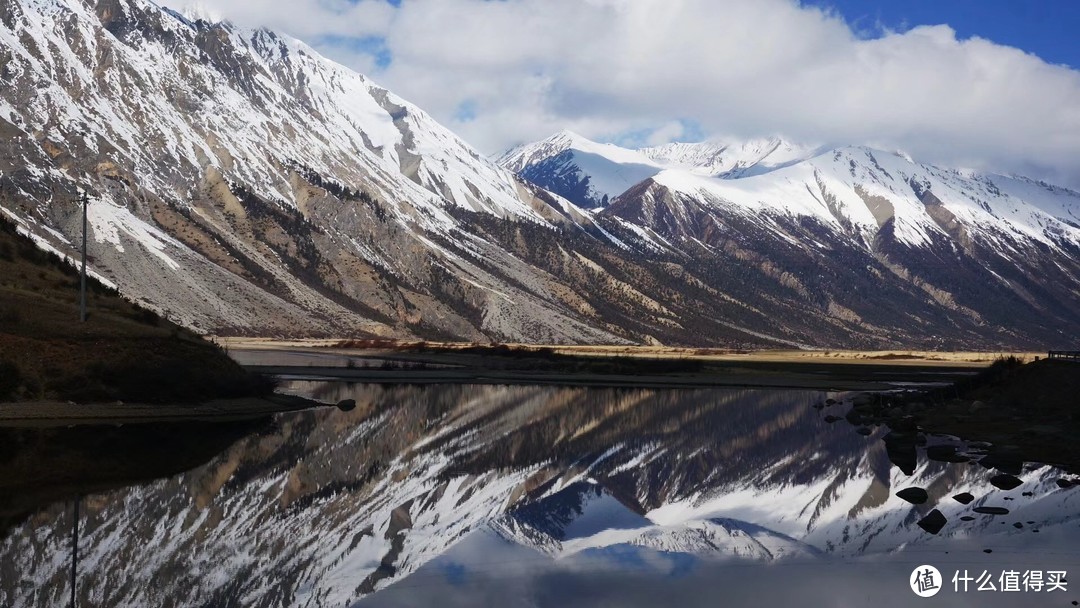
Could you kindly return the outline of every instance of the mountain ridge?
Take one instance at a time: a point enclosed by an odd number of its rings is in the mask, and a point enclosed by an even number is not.
[[[1080,331],[1080,287],[1073,193],[1016,180],[985,182],[856,150],[790,163],[804,148],[776,141],[744,146],[755,154],[744,164],[723,157],[742,177],[726,180],[667,169],[636,151],[603,209],[583,209],[561,194],[499,168],[417,107],[284,35],[180,17],[144,0],[17,0],[0,6],[0,146],[0,209],[43,247],[70,256],[80,235],[79,192],[89,193],[90,270],[131,299],[203,334],[260,336],[371,336],[488,342],[589,343],[653,343],[734,347],[1029,349],[1059,344]],[[1037,195],[1061,208],[1061,221],[1013,203]],[[616,148],[596,144],[589,159],[610,165]],[[696,149],[652,152],[686,159]],[[569,163],[566,183],[581,185]],[[1032,230],[1014,230],[1014,215]]]

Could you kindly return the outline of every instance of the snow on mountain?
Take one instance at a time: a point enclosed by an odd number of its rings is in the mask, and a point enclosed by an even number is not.
[[[479,160],[475,151],[420,110],[358,74],[327,60],[298,40],[271,32],[185,19],[143,1],[115,0],[91,4],[65,0],[9,3],[0,40],[17,61],[9,79],[16,84],[35,76],[45,85],[29,108],[14,113],[22,130],[44,131],[55,144],[82,143],[88,152],[118,154],[167,192],[169,178],[206,165],[221,169],[225,177],[248,183],[256,194],[296,207],[299,201],[280,175],[280,164],[291,163],[345,181],[363,171],[383,195],[396,195],[433,213],[441,198],[461,206],[539,219],[535,212],[519,199],[511,176]],[[184,74],[199,64],[219,68],[185,78]],[[164,158],[181,163],[164,176],[159,173]],[[94,72],[117,65],[122,68],[102,79]],[[141,84],[138,95],[129,94],[132,84]],[[55,49],[57,53],[41,54],[41,49]],[[175,195],[189,194],[172,186]]]
[[[728,144],[716,143],[674,143],[634,150],[595,142],[570,131],[562,131],[544,140],[514,148],[501,156],[496,163],[528,181],[557,193],[585,207],[602,207],[632,186],[665,170],[677,169],[704,176],[737,177],[761,173],[802,160],[812,155],[812,151],[777,138],[753,140]]]
[[[773,138],[732,143],[674,143],[634,150],[594,142],[566,131],[539,142],[520,147],[499,158],[499,164],[528,180],[574,199],[575,191],[566,191],[552,175],[571,176],[589,193],[584,203],[615,199],[631,187],[647,179],[673,191],[702,196],[729,211],[750,217],[762,213],[815,217],[842,232],[853,228],[866,243],[891,219],[896,238],[907,245],[928,244],[931,231],[948,236],[950,229],[941,225],[955,219],[961,226],[974,228],[989,239],[996,232],[1053,246],[1057,241],[1080,244],[1077,218],[1080,214],[1080,193],[1029,180],[952,170],[916,163],[909,156],[861,147],[814,149]],[[928,207],[941,206],[949,215],[936,218]],[[937,200],[922,200],[929,190]]]
[[[711,276],[705,283],[722,286],[728,302],[740,302],[747,311],[773,307],[773,297],[787,289],[805,301],[818,300],[822,317],[844,324],[853,323],[869,334],[901,336],[917,326],[938,325],[926,306],[943,309],[979,334],[994,326],[999,336],[1041,334],[1043,344],[1066,344],[1057,324],[1080,324],[1080,193],[1027,179],[943,168],[916,162],[910,156],[857,146],[812,149],[775,139],[731,144],[674,144],[634,151],[592,144],[580,137],[555,137],[557,144],[524,147],[506,164],[524,178],[588,205],[598,201],[581,199],[581,186],[593,183],[589,170],[610,176],[621,161],[647,156],[655,173],[609,200],[609,205],[593,214],[597,225],[628,248],[686,261]],[[795,344],[814,343],[796,335],[777,335],[775,319],[792,318],[780,312],[768,323],[746,323],[754,314],[739,315],[730,328]],[[577,150],[604,149],[607,164],[597,169],[576,162]],[[883,304],[905,316],[882,315]],[[939,325],[931,342],[949,331]]]
[[[997,176],[965,175],[961,172],[916,164],[901,157],[866,148],[850,147],[825,152],[808,160],[763,174],[735,179],[702,178],[680,170],[668,170],[656,176],[654,182],[673,191],[692,194],[735,213],[751,216],[763,213],[814,217],[838,231],[852,230],[868,244],[884,225],[890,222],[896,240],[913,247],[930,243],[932,233],[959,241],[978,236],[992,241],[1002,236],[1023,240],[1034,240],[1051,247],[1080,245],[1080,229],[1067,222],[1080,213],[1080,194]],[[1007,186],[1003,192],[994,180]]]
[[[80,190],[90,199],[90,269],[130,298],[198,331],[215,334],[364,336],[553,343],[670,343],[731,346],[797,345],[875,348],[1043,348],[1080,331],[1080,250],[1077,245],[1076,193],[1026,180],[944,170],[864,148],[808,151],[778,139],[726,144],[671,145],[637,151],[597,144],[568,132],[514,151],[502,160],[519,175],[494,165],[410,103],[286,36],[177,14],[144,0],[16,0],[0,6],[0,207],[43,247],[71,256],[81,233]]]
[[[775,138],[754,139],[729,143],[673,143],[641,149],[641,153],[668,169],[682,169],[701,175],[720,177],[742,177],[748,175],[764,173],[774,169],[804,160],[813,155],[813,149],[793,144],[782,139]]]
[[[498,159],[497,163],[532,183],[557,193],[580,205],[587,207],[602,207],[610,200],[633,185],[656,174],[663,166],[642,153],[610,144],[600,144],[568,131],[562,131],[547,139],[510,150]]]
[[[21,0],[0,6],[0,55],[3,59],[0,118],[6,153],[0,161],[0,204],[46,247],[70,252],[81,226],[75,214],[80,189],[91,199],[91,264],[128,296],[202,331],[246,333],[343,333],[515,338],[537,341],[620,340],[563,302],[571,290],[473,235],[464,214],[479,213],[506,221],[582,230],[591,220],[569,202],[529,186],[484,158],[417,107],[285,35],[186,17],[144,0]]]

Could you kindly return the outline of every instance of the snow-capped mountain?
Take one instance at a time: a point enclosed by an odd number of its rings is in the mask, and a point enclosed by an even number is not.
[[[667,169],[684,169],[696,174],[717,177],[741,177],[746,175],[767,172],[776,168],[804,160],[813,155],[814,150],[808,147],[796,145],[781,138],[754,139],[729,143],[673,143],[641,149],[641,153]]]
[[[594,215],[597,223],[632,248],[668,253],[703,264],[712,259],[718,268],[740,267],[729,276],[754,276],[751,293],[731,293],[746,278],[727,281],[710,278],[707,285],[725,285],[726,294],[746,304],[764,287],[756,281],[761,272],[805,298],[819,300],[826,316],[859,324],[871,333],[884,318],[865,305],[878,298],[889,303],[889,315],[908,314],[920,306],[909,297],[917,294],[985,329],[997,325],[1007,334],[1018,317],[1030,313],[1032,322],[1074,325],[1080,318],[1080,193],[1020,177],[978,174],[917,163],[907,156],[856,146],[814,149],[792,145],[778,139],[723,146],[711,144],[674,144],[643,150],[628,150],[561,134],[538,144],[523,147],[499,161],[525,178],[573,199],[580,192],[563,188],[564,184],[612,183],[622,166],[644,167],[643,156],[651,162],[651,175],[621,192],[604,191],[611,203]],[[577,163],[582,150],[602,155],[606,163]],[[550,180],[552,167],[572,181]],[[910,293],[906,296],[886,295],[894,286]]]
[[[664,166],[640,151],[626,149],[610,144],[598,144],[569,131],[562,131],[545,140],[510,150],[497,160],[499,165],[517,174],[526,180],[587,208],[601,207],[630,187],[658,173]]]
[[[988,482],[995,472],[970,463],[952,464],[921,459],[911,476],[892,466],[879,436],[862,437],[844,422],[829,426],[811,406],[828,395],[809,392],[725,390],[605,390],[545,387],[463,386],[431,388],[298,383],[288,388],[326,400],[355,399],[359,407],[348,414],[332,409],[283,415],[270,427],[243,438],[205,464],[181,475],[109,491],[97,490],[83,502],[79,604],[102,606],[169,605],[342,606],[387,589],[474,535],[491,533],[557,561],[611,548],[643,548],[710,559],[757,561],[841,559],[892,554],[913,559],[946,552],[977,538],[976,555],[1025,540],[1075,542],[1080,488],[1059,489],[1060,470],[1030,466],[1021,471],[1022,486],[1003,492]],[[13,608],[62,604],[67,596],[70,512],[61,502],[0,533],[0,603]],[[915,523],[935,508],[949,520],[938,536],[925,533]],[[894,494],[913,485],[928,490],[927,504],[911,505]],[[979,515],[975,507],[1008,507],[1008,518]],[[951,497],[961,491],[974,494],[968,506]],[[1059,569],[1068,565],[1065,553],[1055,556]],[[1000,523],[1025,522],[1022,530]]]
[[[779,138],[772,138],[732,143],[674,143],[634,150],[595,142],[570,131],[562,131],[546,139],[511,149],[498,158],[497,163],[528,181],[560,195],[585,208],[603,207],[632,186],[665,170],[679,169],[698,175],[718,177],[737,177],[764,172],[805,159],[812,155],[812,149],[797,146]]]
[[[145,0],[11,0],[0,9],[0,210],[45,248],[72,256],[81,231],[79,192],[89,194],[90,271],[132,298],[202,332],[236,335],[374,335],[491,341],[638,343],[894,348],[1036,348],[1063,344],[1080,330],[1080,279],[1076,193],[1024,180],[950,172],[861,148],[808,150],[777,140],[716,145],[675,145],[635,151],[593,143],[568,133],[509,155],[503,163],[540,184],[529,183],[484,158],[420,109],[287,36],[186,17]],[[559,193],[592,205],[610,202],[602,210],[584,210]]]
[[[1,207],[46,247],[69,253],[75,240],[79,190],[89,192],[92,268],[127,294],[199,329],[245,333],[324,332],[414,333],[462,337],[517,336],[540,340],[619,339],[584,320],[543,285],[548,279],[457,231],[464,221],[454,213],[476,213],[549,227],[589,221],[571,205],[545,192],[542,196],[485,159],[419,109],[358,74],[325,59],[303,43],[275,33],[189,19],[145,0],[18,0],[0,6],[0,123],[6,151],[0,162]],[[471,261],[445,249],[449,240],[473,254]],[[496,263],[499,274],[477,267],[477,259]]]

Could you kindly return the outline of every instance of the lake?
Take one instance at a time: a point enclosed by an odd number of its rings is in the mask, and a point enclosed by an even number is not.
[[[400,386],[291,381],[281,390],[330,403],[355,399],[352,412],[328,408],[287,414],[222,435],[204,427],[155,431],[153,442],[122,452],[147,468],[119,474],[115,454],[107,458],[90,449],[71,454],[57,441],[21,439],[0,450],[0,461],[9,471],[54,461],[78,471],[77,481],[109,469],[97,485],[81,486],[78,592],[81,606],[469,606],[714,605],[907,606],[921,600],[911,588],[918,566],[937,568],[935,606],[1070,605],[1080,597],[1065,573],[1080,571],[1080,488],[1058,484],[1067,475],[1051,467],[1026,463],[1017,475],[1022,485],[1006,491],[989,483],[998,472],[976,463],[981,448],[934,436],[918,449],[910,475],[892,463],[880,428],[865,436],[844,421],[826,423],[829,412],[843,414],[844,404],[815,409],[827,399],[845,400],[845,393],[768,389],[620,389],[479,385]],[[39,497],[33,508],[11,508],[0,544],[0,605],[7,607],[68,605],[72,479],[63,483],[10,485],[8,503],[17,503],[20,491]],[[936,508],[946,521],[936,535],[918,525]],[[911,504],[895,494],[912,487],[926,490],[925,504]],[[87,427],[64,431],[107,439],[121,431]],[[950,463],[926,457],[941,445],[957,446]],[[1004,516],[978,513],[988,507],[1009,510]],[[968,505],[952,497],[971,493]],[[122,430],[144,436],[136,425]]]

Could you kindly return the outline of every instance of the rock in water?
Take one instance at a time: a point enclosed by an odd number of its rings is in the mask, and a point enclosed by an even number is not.
[[[1008,491],[1014,489],[1023,484],[1022,480],[1011,474],[999,474],[990,479],[990,483],[997,488]]]
[[[914,487],[907,488],[896,493],[896,496],[914,505],[924,504],[928,499],[928,494],[925,489]]]
[[[1004,473],[1014,475],[1018,475],[1022,473],[1023,460],[1016,453],[1006,450],[993,451],[979,460],[979,464],[988,469],[994,468]]]
[[[974,500],[974,496],[972,494],[964,492],[953,496],[953,499],[962,504],[966,505],[970,503]]]
[[[930,534],[938,534],[947,522],[947,519],[939,510],[935,509],[917,523],[917,525]]]
[[[956,463],[968,462],[970,459],[958,453],[956,446],[946,445],[936,445],[926,448],[926,454],[929,459],[941,462]]]
[[[351,399],[347,399],[338,402],[337,405],[338,409],[344,412],[352,411],[356,408],[356,404],[355,400]]]
[[[912,475],[917,465],[916,439],[914,434],[898,432],[894,430],[886,435],[883,439],[886,445],[887,454],[890,461],[907,475]]]
[[[983,506],[974,508],[973,511],[977,513],[989,515],[1005,515],[1009,514],[1010,510],[1002,507],[987,507]]]

